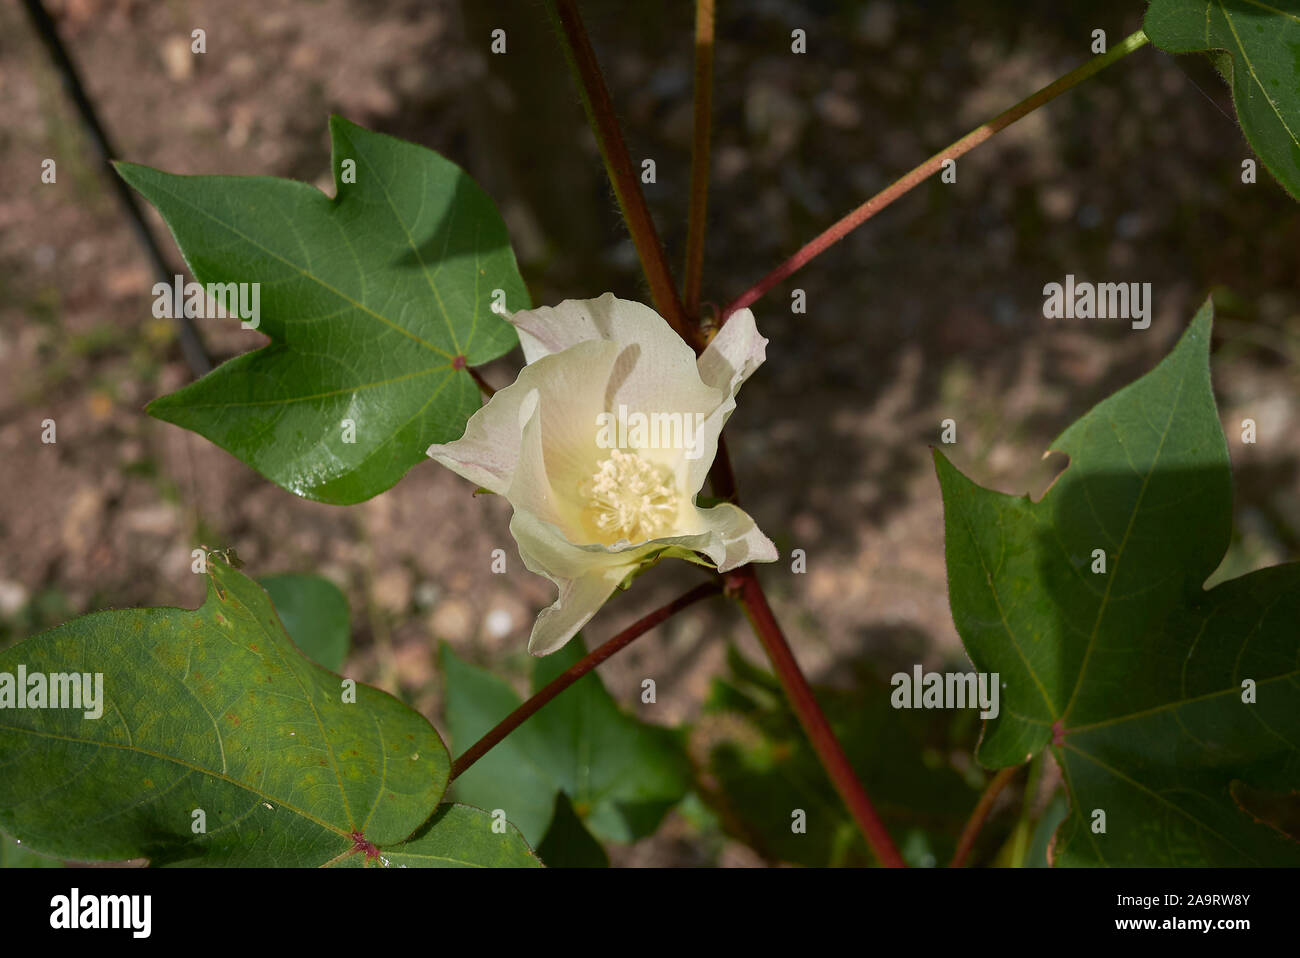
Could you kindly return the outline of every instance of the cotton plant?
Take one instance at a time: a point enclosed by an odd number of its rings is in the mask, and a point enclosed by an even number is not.
[[[670,271],[574,0],[547,0],[649,289],[650,305],[610,294],[534,307],[497,206],[464,170],[437,152],[331,117],[333,195],[291,180],[168,173],[124,162],[116,172],[160,212],[194,278],[166,277],[157,314],[195,322],[244,322],[269,341],[149,404],[148,414],[204,436],[292,495],[344,507],[377,497],[430,459],[511,504],[510,530],[525,568],[554,582],[559,595],[528,627],[533,692],[523,701],[501,677],[505,662],[471,665],[447,644],[438,649],[443,731],[397,698],[345,676],[349,617],[345,595],[320,576],[241,573],[232,542],[194,542],[188,558],[208,587],[202,606],[94,612],[0,651],[0,856],[239,866],[524,866],[608,863],[604,848],[649,837],[674,807],[698,824],[702,801],[715,806],[716,827],[772,860],[814,864],[1028,863],[1027,846],[1049,847],[1055,865],[1300,864],[1278,803],[1296,787],[1295,621],[1300,620],[1300,564],[1285,564],[1206,587],[1232,535],[1229,457],[1210,382],[1211,302],[1200,310],[1162,363],[1079,418],[1053,444],[1071,463],[1038,500],[983,489],[948,460],[961,446],[935,452],[953,623],[984,687],[997,690],[970,761],[935,755],[932,740],[952,741],[946,716],[919,735],[893,708],[947,708],[944,676],[900,673],[897,693],[870,685],[849,705],[811,689],[778,614],[800,601],[805,543],[795,543],[788,567],[758,523],[783,540],[782,516],[743,509],[723,436],[743,385],[767,357],[750,305],[931,175],[949,184],[964,153],[1149,42],[1169,52],[1214,51],[1252,148],[1288,194],[1300,197],[1300,80],[1295,17],[1265,5],[1152,0],[1144,29],[1107,48],[1103,30],[1085,63],[940,151],[833,225],[720,309],[703,303],[713,3],[698,0],[697,98],[684,279]],[[655,703],[653,678],[630,709],[607,691],[592,670],[670,617],[722,596],[741,606],[776,676],[733,654],[708,703],[733,736],[690,754],[680,731],[634,713]],[[638,575],[665,558],[700,566],[697,585],[610,637],[601,608],[621,586],[640,602]],[[1003,790],[1019,783],[1012,838],[1001,851],[980,846],[981,828]],[[857,775],[870,768],[874,780],[908,784],[880,815]],[[518,345],[525,361],[509,384],[494,390],[484,376],[498,377]],[[931,810],[923,827],[903,812],[913,800]],[[764,580],[781,585],[781,610],[770,604]],[[764,328],[791,321],[770,310]],[[1150,335],[1159,319],[1124,332]]]
[[[496,392],[469,420],[462,439],[429,447],[427,455],[481,487],[508,499],[515,512],[509,525],[527,569],[551,579],[560,590],[556,602],[536,618],[527,647],[535,656],[555,652],[582,628],[620,584],[663,555],[702,556],[721,573],[751,562],[775,562],[778,551],[749,514],[730,502],[703,508],[695,504],[716,455],[719,435],[734,409],[739,388],[764,360],[767,341],[759,335],[750,309],[737,313],[698,357],[651,307],[607,295],[512,313],[506,318],[517,331],[527,364],[512,384]]]

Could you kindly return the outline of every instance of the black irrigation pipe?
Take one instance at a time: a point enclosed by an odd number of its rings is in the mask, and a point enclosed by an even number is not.
[[[40,0],[23,0],[33,26],[44,44],[60,75],[65,91],[76,106],[80,118],[94,145],[104,172],[129,216],[137,236],[161,279],[171,285],[175,272],[166,260],[145,220],[135,195],[113,168],[111,162],[116,152],[99,120],[97,112],[82,83],[77,69],[59,36],[56,27]],[[212,367],[212,362],[191,318],[179,314],[176,318],[181,349],[187,363],[196,377],[206,374]]]

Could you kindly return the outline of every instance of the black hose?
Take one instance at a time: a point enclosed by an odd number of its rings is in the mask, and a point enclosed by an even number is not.
[[[98,153],[102,167],[128,214],[137,236],[161,279],[171,285],[175,272],[166,260],[145,220],[134,193],[112,167],[111,161],[116,152],[99,120],[97,112],[82,83],[76,67],[58,35],[56,27],[40,0],[23,0],[31,21],[59,72],[65,91],[74,103],[80,118]],[[185,360],[196,377],[206,374],[212,367],[212,362],[191,318],[179,314],[176,318],[180,344]]]

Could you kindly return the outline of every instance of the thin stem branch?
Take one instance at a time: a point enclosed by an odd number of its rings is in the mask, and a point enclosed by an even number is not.
[[[966,824],[949,867],[958,868],[963,866],[983,825],[987,818],[998,795],[1015,776],[1022,766],[1017,765],[1000,770],[988,784]]]
[[[879,861],[889,867],[905,867],[905,863],[876,812],[834,732],[816,700],[776,620],[752,566],[744,566],[726,576],[728,591],[740,600],[755,632],[764,646],[775,671],[802,727],[812,743],[820,761]],[[709,477],[714,496],[737,504],[739,499],[734,472],[724,438],[720,435],[717,452]]]
[[[99,119],[98,113],[81,80],[79,71],[59,36],[58,30],[40,0],[24,0],[27,14],[59,73],[65,91],[72,102],[97,155],[100,165],[129,220],[144,251],[148,257],[158,278],[170,285],[176,272],[164,255],[144,215],[134,193],[114,168],[112,158],[119,154]],[[206,375],[214,366],[192,318],[180,312],[175,317],[180,348],[187,364],[196,378]]]
[[[757,635],[764,646],[778,678],[800,722],[837,791],[845,802],[869,845],[880,862],[887,867],[905,867],[905,863],[874,808],[797,663],[765,597],[752,566],[745,565],[728,575],[728,590],[739,598]]]
[[[495,394],[496,389],[486,382],[482,375],[476,367],[465,367],[470,376],[475,382],[482,393],[489,399]]]
[[[692,144],[687,244],[683,300],[687,315],[698,323],[699,316],[707,217],[707,199],[709,182],[714,44],[714,0],[697,0],[695,28],[694,120]]]
[[[576,79],[589,122],[598,142],[608,175],[624,218],[638,253],[657,310],[679,335],[696,349],[702,349],[699,334],[686,315],[621,132],[616,115],[597,60],[574,0],[548,0],[547,4],[571,69]]]
[[[701,331],[685,313],[633,168],[600,69],[573,0],[548,0],[548,7],[580,90],[589,121],[597,138],[611,183],[640,257],[657,310],[697,352],[704,347]],[[727,578],[741,599],[801,722],[824,766],[879,860],[887,866],[901,867],[905,864],[875,811],[800,670],[773,615],[752,568],[745,566]],[[700,587],[611,640],[534,696],[453,764],[453,779],[570,683],[667,616],[716,589],[716,585]],[[723,445],[711,473],[715,494],[734,500],[736,483]],[[702,163],[707,174],[707,154],[694,150],[693,168]],[[695,221],[703,223],[704,205],[701,200]]]
[[[675,600],[645,616],[603,644],[576,663],[513,711],[452,763],[450,779],[454,780],[540,709],[571,685],[637,638],[680,611],[700,600],[721,591],[721,584],[715,580],[698,585]]]
[[[1016,868],[1022,867],[1031,836],[1032,812],[1038,786],[1042,778],[1045,751],[1039,751],[1030,763],[1021,800],[1021,812],[1013,836],[1010,855],[1009,867]]]
[[[815,238],[726,307],[721,316],[722,324],[735,312],[752,304],[777,284],[786,279],[811,260],[939,170],[946,160],[958,158],[1025,116],[1148,42],[1145,32],[1138,30],[1105,53],[1095,57],[964,136],[936,154],[870,199]]]

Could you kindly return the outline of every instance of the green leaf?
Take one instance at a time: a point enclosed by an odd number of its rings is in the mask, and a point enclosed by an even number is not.
[[[556,793],[554,813],[545,837],[538,848],[538,853],[547,866],[553,868],[602,868],[610,866],[609,858],[603,847],[588,831],[575,811],[567,794],[562,790]]]
[[[568,793],[578,817],[599,840],[627,843],[652,833],[668,810],[689,788],[689,769],[679,732],[638,721],[620,710],[594,672],[578,680],[455,780],[457,798],[486,809],[503,809],[532,845],[540,845],[552,821],[557,791]],[[465,750],[522,703],[508,684],[462,661],[444,643],[441,658],[446,687],[446,712],[450,735],[458,750]],[[579,636],[560,651],[534,661],[533,690],[539,690],[586,654]]]
[[[405,841],[366,853],[349,855],[336,863],[342,867],[525,867],[529,868],[542,867],[542,863],[515,826],[504,822],[504,832],[490,813],[466,805],[449,803],[441,805],[432,818]]]
[[[459,167],[430,150],[330,117],[336,195],[333,200],[306,183],[262,177],[179,176],[128,163],[116,164],[120,175],[160,210],[199,283],[260,283],[260,331],[271,338],[270,345],[227,362],[197,382],[149,404],[148,413],[210,438],[272,481],[299,495],[339,505],[363,501],[394,485],[432,444],[457,440],[480,403],[478,389],[463,365],[476,366],[506,353],[517,341],[513,328],[492,311],[494,289],[503,290],[508,311],[529,307],[504,224],[490,199]],[[342,176],[344,161],[355,161],[355,184]]]
[[[346,659],[350,642],[350,614],[346,597],[333,583],[323,577],[310,574],[280,574],[261,578],[257,581],[269,594],[285,630],[296,645],[310,658],[330,671],[338,672]]]
[[[427,720],[386,693],[357,683],[354,702],[344,701],[347,684],[303,656],[288,639],[264,590],[225,563],[210,561],[208,598],[197,611],[156,608],[91,613],[0,652],[0,674],[73,673],[102,674],[101,717],[87,719],[84,710],[61,708],[0,709],[0,826],[38,852],[81,861],[148,857],[156,864],[317,866],[353,852],[355,832],[380,848],[404,840],[430,817],[446,787],[450,765],[445,746]],[[195,834],[200,809],[207,830]]]
[[[726,831],[768,859],[815,867],[872,865],[875,861],[791,710],[775,676],[749,662],[733,648],[728,648],[728,678],[717,678],[691,739],[703,753],[702,764],[716,787],[707,789],[704,798],[717,810]],[[947,761],[961,743],[953,740],[957,716],[951,713],[895,710],[890,705],[890,685],[870,675],[854,676],[854,689],[816,688],[816,697],[891,834],[896,837],[909,864],[920,866],[947,863],[962,827],[979,794]],[[804,811],[804,832],[792,831],[794,810]]]
[[[1230,86],[1238,119],[1250,144],[1276,179],[1295,198],[1300,200],[1300,52],[1300,12],[1282,10],[1285,0],[1268,3],[1257,0],[1151,0],[1143,29],[1154,45],[1170,53],[1225,51],[1214,60]]]
[[[1002,677],[1001,714],[987,724],[977,757],[988,767],[1007,766],[1050,745],[1065,775],[1073,810],[1056,837],[1057,864],[1196,865],[1300,864],[1300,846],[1243,812],[1232,799],[1232,782],[1283,792],[1300,780],[1300,700],[1297,696],[1296,622],[1300,620],[1300,563],[1265,569],[1206,590],[1202,586],[1222,560],[1230,538],[1232,497],[1228,455],[1211,388],[1208,357],[1213,308],[1207,301],[1173,352],[1150,373],[1096,406],[1050,446],[1069,455],[1070,463],[1038,502],[986,490],[969,481],[938,452],[935,458],[943,492],[950,600],[955,624],[977,669]],[[1094,831],[1098,811],[1105,813],[1105,832]],[[1258,700],[1248,703],[1246,679]]]
[[[0,869],[21,868],[60,868],[65,867],[62,861],[34,853],[24,845],[7,835],[0,833]]]

